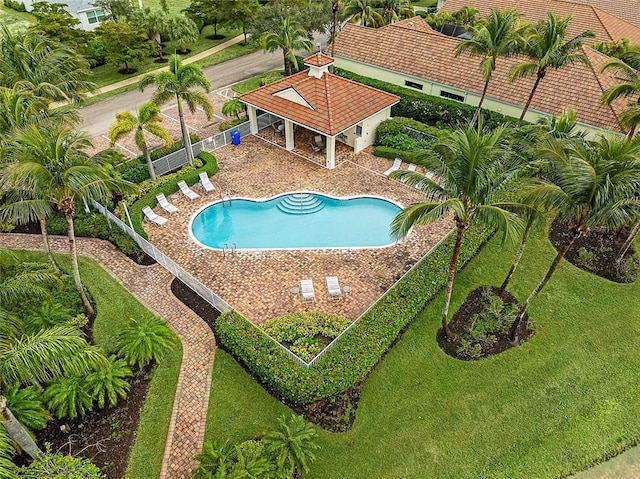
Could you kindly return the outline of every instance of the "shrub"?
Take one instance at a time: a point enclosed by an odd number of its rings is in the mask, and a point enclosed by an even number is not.
[[[272,338],[284,345],[303,360],[310,361],[325,347],[351,324],[350,320],[342,316],[333,314],[317,312],[306,312],[302,313],[295,313],[271,319],[260,325]]]
[[[388,159],[392,159],[399,158],[408,163],[413,162],[412,158],[413,152],[406,151],[395,148],[384,146],[376,146],[373,151],[374,155],[380,157]]]
[[[455,128],[459,126],[468,124],[472,118],[476,107],[462,103],[418,92],[393,84],[356,74],[336,67],[333,72],[343,77],[401,96],[400,102],[393,106],[391,112],[394,117],[406,117],[423,123],[441,128]],[[487,127],[492,129],[503,124],[515,124],[517,120],[494,111],[482,109],[483,124]]]
[[[288,354],[235,311],[227,312],[216,319],[216,330],[221,344],[272,390],[281,396],[296,403],[307,403],[345,391],[364,378],[393,343],[402,329],[408,325],[445,284],[455,238],[450,235],[391,289],[344,334],[314,365],[307,369],[298,366]],[[465,235],[458,260],[459,270],[467,263],[491,234],[490,230],[472,225]]]
[[[44,405],[40,393],[33,387],[20,388],[17,385],[3,389],[3,395],[6,399],[9,408],[20,423],[25,427],[31,430],[43,429],[51,417]]]
[[[99,408],[103,408],[108,400],[108,404],[111,406],[116,406],[119,397],[126,399],[130,387],[129,383],[124,379],[132,376],[132,371],[123,359],[118,359],[114,356],[109,356],[107,364],[100,364],[98,369],[87,376],[87,385],[91,393],[92,399],[96,400]]]
[[[92,410],[92,400],[85,379],[75,376],[58,379],[50,384],[46,389],[44,394],[44,398],[47,402],[49,409],[60,419],[67,417],[74,419],[79,416],[83,416],[86,412]]]
[[[576,259],[576,263],[581,267],[587,270],[592,270],[593,266],[592,262],[596,259],[596,252],[590,251],[583,247],[578,248],[578,254]]]
[[[22,479],[40,479],[44,478],[59,479],[103,479],[105,476],[101,473],[99,468],[88,460],[58,453],[52,454],[48,452],[43,458],[35,460],[27,466],[21,466],[18,477]]]
[[[218,129],[222,132],[230,129],[238,125],[247,121],[247,116],[241,116],[243,117],[233,119],[229,121],[221,123]]]
[[[26,8],[24,4],[24,3],[13,0],[4,0],[4,5],[9,8],[19,12],[26,12]]]
[[[146,164],[147,163],[143,164],[136,163],[126,169],[122,173],[122,179],[138,184],[150,178],[149,172]]]
[[[129,325],[120,332],[116,341],[116,349],[129,365],[133,365],[137,364],[139,368],[143,368],[153,360],[160,361],[164,355],[172,350],[174,346],[174,336],[166,322],[154,316],[150,316],[139,320],[131,319]]]

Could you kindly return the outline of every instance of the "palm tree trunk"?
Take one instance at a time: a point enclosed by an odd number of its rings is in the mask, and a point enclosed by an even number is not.
[[[639,125],[633,125],[630,129],[626,137],[628,141],[634,140],[633,139],[636,133],[638,126]]]
[[[450,264],[445,293],[445,298],[442,313],[442,327],[448,340],[452,341],[456,339],[456,335],[451,330],[448,323],[448,315],[454,280],[457,268],[457,262],[461,246],[462,239],[467,226],[461,223],[457,224],[457,234],[453,252]]]
[[[521,242],[517,251],[510,269],[501,286],[500,287],[500,292],[503,293],[506,289],[514,273],[518,266],[526,246],[530,233],[533,223],[533,219],[528,221],[522,237]]]
[[[9,435],[18,445],[18,446],[32,458],[37,459],[44,457],[44,453],[39,448],[25,429],[15,417],[7,406],[6,399],[2,396],[0,396],[0,413],[3,419],[3,424]]]
[[[478,105],[470,124],[470,126],[474,126],[476,123],[480,114],[482,105],[485,98],[489,83],[490,79],[486,79],[485,83],[481,97]]]
[[[41,217],[39,220],[41,229],[41,233],[43,238],[43,247],[46,254],[51,264],[56,275],[61,275],[62,272],[54,258],[52,253],[50,247],[49,239],[47,230],[46,219]]]
[[[640,231],[640,219],[638,221],[629,233],[628,237],[625,241],[618,254],[618,260],[621,260],[633,243],[635,239]]]
[[[76,243],[74,230],[73,217],[71,213],[65,211],[65,216],[67,223],[69,242],[73,276],[75,284],[82,301],[86,313],[89,318],[94,318],[96,313],[94,308],[90,303],[84,291],[80,276],[78,263]]]
[[[335,50],[335,42],[337,26],[337,20],[339,9],[339,0],[332,0],[332,15],[331,38],[331,55],[333,59]]]
[[[244,45],[247,45],[247,35],[246,26],[243,22],[242,29],[242,30],[244,38]]]
[[[291,62],[288,61],[287,56],[287,51],[284,48],[283,51],[284,66],[285,76],[291,76],[292,72],[292,67]]]
[[[150,155],[150,153],[147,147],[146,142],[143,141],[143,153],[145,157],[147,165],[151,180],[156,180],[156,176],[155,172]]]
[[[517,128],[521,128],[525,116],[530,106],[533,97],[537,89],[540,82],[544,77],[546,73],[544,70],[538,70],[537,77],[530,94],[522,112],[520,116],[517,124]]]
[[[557,254],[543,279],[534,289],[527,299],[518,316],[512,324],[510,332],[510,339],[515,342],[517,339],[517,331],[521,322],[522,322],[530,305],[550,279],[556,270],[560,262],[574,243],[582,234],[582,230],[577,229],[575,231],[564,246],[558,250]]]
[[[182,133],[185,151],[186,153],[187,159],[190,165],[193,165],[193,152],[188,131],[184,118],[183,109],[180,97],[176,94],[177,103],[178,107],[179,118],[181,126]]]

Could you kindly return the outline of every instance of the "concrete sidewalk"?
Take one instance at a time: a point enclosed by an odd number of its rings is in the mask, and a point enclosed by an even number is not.
[[[164,71],[168,71],[168,65],[160,68],[108,85],[96,90],[95,92],[86,94],[86,98],[106,93],[124,87],[138,83],[144,76]],[[189,64],[202,59],[219,52],[230,46],[237,44],[244,41],[244,35],[241,34],[225,42],[183,60],[183,64]]]

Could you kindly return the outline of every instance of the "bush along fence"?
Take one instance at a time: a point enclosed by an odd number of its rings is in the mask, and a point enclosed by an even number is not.
[[[229,311],[216,319],[216,331],[221,344],[239,360],[269,388],[282,397],[295,403],[304,404],[346,391],[364,378],[391,346],[400,333],[441,289],[445,284],[455,238],[450,235],[435,247],[379,300],[357,320],[353,323],[312,361],[308,368],[301,368],[283,349],[267,339],[257,328],[235,311]],[[460,269],[471,259],[490,236],[493,231],[478,227],[471,227],[464,238],[458,264]]]

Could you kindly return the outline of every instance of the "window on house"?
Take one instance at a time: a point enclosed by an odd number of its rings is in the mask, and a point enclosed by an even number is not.
[[[355,132],[356,136],[362,136],[362,126],[358,125],[356,126],[356,130]]]
[[[98,23],[103,21],[105,17],[105,12],[101,9],[97,9],[90,11],[86,12],[89,24],[93,24]]]
[[[412,88],[414,88],[419,90],[423,90],[423,85],[407,80],[405,80],[405,86]]]
[[[464,102],[464,96],[460,95],[450,92],[442,90],[440,92],[440,96],[446,98],[461,102]]]

